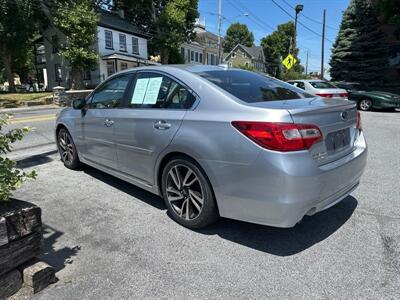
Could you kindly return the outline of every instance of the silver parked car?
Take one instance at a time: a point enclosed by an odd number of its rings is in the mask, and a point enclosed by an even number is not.
[[[72,107],[62,111],[56,122],[56,133],[58,148],[65,166],[72,169],[77,168],[80,162],[94,167],[163,197],[172,218],[181,224],[190,228],[200,228],[214,222],[219,216],[280,227],[292,227],[306,215],[311,215],[328,208],[342,200],[357,187],[366,164],[367,148],[355,103],[341,100],[329,100],[311,96],[300,89],[278,80],[254,72],[213,66],[159,66],[132,69],[114,75],[101,84],[84,100],[75,100]]]
[[[322,80],[292,80],[287,82],[291,84],[306,91],[306,92],[315,96],[321,96],[319,97],[330,98],[341,99],[348,100],[348,94],[345,89],[341,89],[330,83]]]

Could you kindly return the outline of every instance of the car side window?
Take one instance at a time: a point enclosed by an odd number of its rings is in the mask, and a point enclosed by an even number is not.
[[[169,77],[161,74],[153,73],[139,73],[137,77],[129,97],[130,101],[127,107],[134,108],[152,108],[175,109],[187,109],[191,107],[196,100],[195,96],[191,93],[183,86]]]
[[[122,104],[124,94],[127,87],[131,78],[131,75],[122,75],[124,76],[119,76],[110,80],[105,83],[96,91],[94,93],[91,97],[88,107],[89,108],[103,109],[106,108],[113,108],[121,106]]]
[[[305,86],[303,82],[297,82],[297,87],[302,89],[305,90]]]

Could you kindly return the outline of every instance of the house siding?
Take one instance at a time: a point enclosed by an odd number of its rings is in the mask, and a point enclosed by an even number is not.
[[[232,51],[232,53],[225,58],[225,61],[229,66],[234,67],[239,67],[246,66],[247,63],[249,67],[253,67],[259,71],[264,72],[265,72],[265,66],[263,61],[261,60],[252,58],[248,53],[238,46],[237,48]]]

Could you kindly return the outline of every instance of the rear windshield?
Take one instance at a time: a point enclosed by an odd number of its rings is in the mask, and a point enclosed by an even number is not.
[[[333,89],[337,88],[337,87],[327,82],[323,81],[312,81],[310,82],[309,82],[314,88],[319,89]]]
[[[215,84],[238,98],[248,103],[262,102],[267,101],[288,100],[314,97],[291,85],[263,75],[253,72],[238,70],[214,70],[212,71],[207,71],[199,73],[199,75]]]

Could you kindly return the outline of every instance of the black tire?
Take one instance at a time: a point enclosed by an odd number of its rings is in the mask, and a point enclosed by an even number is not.
[[[58,133],[57,136],[57,145],[61,160],[63,162],[64,166],[70,169],[78,169],[81,164],[79,160],[78,153],[76,147],[70,134],[66,128],[61,128]]]
[[[215,222],[219,217],[218,209],[212,189],[211,185],[205,173],[195,161],[185,156],[174,157],[174,158],[167,163],[163,170],[162,177],[162,192],[165,203],[172,218],[178,223],[190,229],[198,229],[203,228]],[[182,199],[171,201],[173,195],[180,197],[175,191],[171,192],[174,188],[177,192],[179,187],[175,183],[170,172],[177,174],[181,183],[181,188],[179,191]],[[193,171],[185,181],[189,170]],[[184,185],[185,182],[191,181],[191,185]],[[179,214],[179,205],[182,208]],[[183,176],[178,176],[181,172]],[[188,209],[189,214],[185,213]],[[188,190],[185,192],[185,187]],[[202,202],[197,200],[202,199]],[[186,207],[184,203],[186,200]]]
[[[373,104],[372,100],[371,100],[367,98],[365,99],[363,99],[358,102],[358,108],[363,111],[370,111],[372,108]]]

